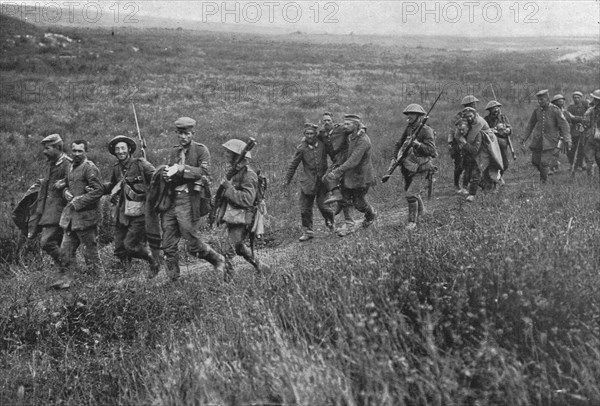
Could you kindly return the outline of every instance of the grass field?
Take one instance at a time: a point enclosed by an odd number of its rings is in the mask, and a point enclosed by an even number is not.
[[[304,36],[267,36],[156,29],[101,29],[36,27],[1,17],[0,175],[2,194],[0,229],[3,250],[0,295],[0,405],[35,405],[595,405],[600,403],[600,223],[598,178],[571,177],[564,171],[541,188],[524,149],[507,173],[508,185],[499,194],[481,195],[471,206],[452,194],[451,165],[444,136],[464,94],[472,93],[487,104],[493,86],[519,138],[535,105],[535,91],[548,87],[551,93],[590,92],[598,87],[598,60],[561,58],[597,44],[597,40],[530,39],[486,40]],[[151,162],[161,165],[176,138],[171,124],[180,116],[191,116],[200,123],[195,137],[213,152],[215,181],[220,178],[222,158],[219,145],[229,138],[255,136],[259,143],[254,164],[269,175],[270,227],[258,255],[273,266],[273,274],[260,280],[240,261],[233,282],[225,285],[207,264],[187,258],[181,284],[167,284],[163,276],[149,283],[143,279],[141,263],[135,265],[139,275],[123,279],[114,273],[98,283],[82,274],[72,291],[59,293],[44,291],[53,271],[49,258],[32,250],[13,263],[17,237],[8,212],[32,182],[43,175],[44,161],[39,143],[42,137],[56,131],[66,139],[85,138],[91,140],[91,156],[106,177],[114,158],[105,150],[109,139],[118,134],[136,135],[130,101],[134,101]],[[369,195],[380,216],[376,226],[342,239],[319,232],[317,239],[305,244],[296,243],[300,230],[296,194],[283,191],[282,174],[300,139],[304,121],[317,121],[323,111],[361,114],[373,142],[375,171],[383,175],[392,147],[404,127],[402,108],[413,101],[428,107],[443,86],[447,89],[429,123],[437,131],[440,169],[428,214],[417,232],[409,235],[404,231],[405,205],[400,177],[376,186]],[[113,253],[109,244],[101,252],[102,261],[110,267]],[[72,42],[42,38],[49,31],[67,36]],[[206,238],[217,243],[221,235],[211,231]],[[104,224],[101,234],[108,242],[111,232]]]

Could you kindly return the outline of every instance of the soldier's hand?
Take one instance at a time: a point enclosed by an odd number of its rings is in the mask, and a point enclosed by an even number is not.
[[[221,182],[221,186],[222,186],[226,189],[228,189],[232,187],[233,187],[233,186],[229,180],[225,179]]]
[[[57,181],[51,186],[52,190],[60,190],[66,187],[66,181],[63,179]]]
[[[71,202],[73,200],[74,196],[70,191],[71,190],[65,189],[63,193],[64,198],[68,201],[66,202]]]
[[[185,168],[185,165],[181,164],[177,164],[177,172],[184,172]]]
[[[114,193],[116,194],[111,195],[110,199],[110,203],[115,204],[117,204],[119,200],[119,196],[118,193]]]

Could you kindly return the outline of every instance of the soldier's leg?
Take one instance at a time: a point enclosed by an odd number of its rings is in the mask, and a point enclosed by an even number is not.
[[[543,150],[540,155],[540,179],[542,183],[546,183],[547,181],[551,166],[556,162],[554,150]]]
[[[65,289],[69,288],[73,280],[73,269],[75,265],[75,259],[76,251],[80,244],[79,238],[76,232],[70,231],[64,231],[63,238],[61,243],[60,252],[61,257],[60,266],[57,278],[53,282],[50,287],[61,289]]]
[[[173,281],[178,279],[180,274],[179,263],[178,246],[181,236],[175,212],[174,203],[171,208],[161,215],[161,227],[163,231],[162,240],[162,246],[165,257],[165,261],[167,268],[167,276]]]
[[[104,271],[101,264],[98,250],[97,233],[96,225],[83,230],[77,231],[78,236],[84,247],[84,257],[87,268],[96,276],[104,276]]]
[[[587,140],[586,144],[585,142],[584,154],[587,165],[586,169],[588,176],[592,177],[593,173],[593,164],[595,161],[595,155],[596,155],[594,143],[589,140]]]
[[[217,272],[225,272],[225,261],[224,257],[215,251],[207,244],[202,241],[199,228],[199,219],[193,221],[192,214],[191,202],[189,198],[176,205],[175,210],[177,223],[182,237],[188,241],[188,250],[192,255],[205,260],[211,264]]]
[[[579,139],[579,137],[575,137],[572,133],[572,147],[571,149],[567,151],[567,156],[569,164],[572,166],[574,161],[576,162],[575,151],[577,147]]]
[[[477,193],[481,179],[481,170],[479,165],[474,159],[470,159],[467,165],[468,170],[467,171],[470,180],[468,190],[469,194],[466,200],[473,201]]]
[[[114,227],[114,255],[118,260],[123,270],[129,269],[131,261],[131,257],[127,251],[125,244],[125,238],[128,232],[128,227],[122,224],[117,221]]]
[[[536,150],[532,150],[531,161],[532,165],[540,172],[540,176],[541,176],[542,168],[541,161],[542,155],[542,151]]]
[[[410,178],[405,177],[405,189],[406,187],[405,195],[408,205],[408,222],[407,229],[414,229],[418,220],[419,212],[419,205],[420,195],[425,177],[426,177],[426,173],[415,173],[410,176]]]
[[[504,173],[509,167],[509,149],[506,140],[501,140],[505,142],[500,142],[500,140],[499,139],[499,143],[502,160],[503,169],[499,171],[502,177]]]
[[[44,251],[50,256],[58,267],[62,266],[61,265],[61,256],[60,247],[62,240],[63,235],[63,231],[61,227],[57,226],[43,226],[41,233],[41,246]]]
[[[352,200],[353,205],[357,210],[365,215],[363,223],[363,226],[366,227],[370,226],[374,221],[377,215],[374,209],[368,202],[366,198],[367,192],[368,194],[369,187],[364,188],[356,189],[351,190],[351,194]]]
[[[310,195],[306,194],[301,191],[300,194],[299,201],[301,213],[301,222],[304,233],[302,237],[301,236],[302,241],[312,238],[313,234],[313,206],[315,198],[315,195]]]
[[[147,247],[145,235],[145,218],[142,216],[131,219],[129,226],[129,228],[124,240],[124,245],[127,252],[131,257],[141,259],[148,262],[150,269],[149,277],[155,277],[159,269],[158,259],[154,257],[150,249]]]

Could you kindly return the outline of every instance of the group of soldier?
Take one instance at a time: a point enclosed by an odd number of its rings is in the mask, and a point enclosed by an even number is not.
[[[113,207],[114,233],[114,253],[120,268],[129,269],[132,258],[138,258],[147,262],[149,266],[147,277],[151,279],[159,273],[162,249],[165,258],[167,276],[173,281],[178,280],[180,274],[178,245],[182,236],[187,242],[187,250],[193,256],[206,260],[227,280],[231,278],[233,269],[232,260],[236,254],[242,256],[260,273],[268,272],[268,266],[261,264],[246,244],[249,223],[255,219],[253,214],[258,188],[258,175],[247,165],[251,154],[242,152],[247,144],[235,138],[223,144],[228,165],[232,166],[232,177],[221,182],[222,196],[217,224],[225,224],[228,232],[227,245],[222,255],[201,240],[200,221],[210,207],[210,175],[211,157],[207,147],[192,140],[195,121],[188,117],[182,117],[175,122],[179,144],[171,151],[168,165],[156,168],[143,157],[132,157],[138,146],[134,139],[121,135],[115,137],[108,143],[108,151],[117,158],[108,181],[104,183],[99,168],[87,157],[88,143],[85,139],[71,142],[71,158],[65,154],[63,141],[59,134],[52,134],[42,139],[43,151],[49,163],[47,176],[31,188],[38,193],[28,223],[28,237],[33,238],[40,232],[42,249],[51,256],[57,268],[57,276],[48,287],[58,289],[68,289],[73,284],[76,266],[75,255],[79,246],[83,244],[83,254],[88,272],[98,277],[105,275],[98,253],[97,228],[100,218],[100,198],[108,194]]]
[[[590,94],[591,99],[589,103],[583,99],[583,94],[576,90],[572,95],[573,102],[565,109],[565,97],[559,93],[551,98],[546,88],[536,93],[538,105],[529,119],[521,145],[531,138],[530,148],[532,155],[531,163],[539,170],[541,183],[547,182],[549,176],[556,172],[560,166],[559,153],[565,151],[573,171],[586,170],[591,177],[594,162],[598,163],[597,151],[599,140],[597,117],[600,106],[600,89]],[[450,154],[454,162],[454,185],[458,193],[467,195],[467,201],[474,201],[478,189],[495,190],[504,183],[503,176],[509,166],[509,150],[515,158],[511,137],[513,134],[511,125],[506,115],[501,112],[501,104],[496,100],[490,101],[485,108],[488,113],[484,118],[480,117],[476,109],[477,99],[471,95],[463,97],[462,104],[463,108],[454,118],[453,123],[457,128],[450,131],[448,138]],[[459,180],[464,171],[462,185]]]
[[[56,133],[42,139],[43,151],[49,162],[47,176],[31,188],[38,192],[29,225],[29,238],[41,233],[41,246],[53,259],[58,269],[57,277],[49,287],[66,290],[73,283],[76,251],[81,244],[87,267],[95,275],[105,274],[99,258],[96,232],[100,217],[99,201],[103,195],[109,195],[113,205],[114,235],[114,254],[120,267],[127,269],[134,257],[146,261],[149,267],[148,279],[158,275],[163,253],[168,277],[175,282],[180,276],[178,245],[182,236],[186,240],[189,254],[208,261],[227,281],[232,277],[232,258],[238,254],[251,264],[259,274],[269,272],[269,266],[261,263],[246,243],[256,219],[260,180],[258,175],[248,164],[251,154],[248,143],[234,139],[222,145],[225,151],[229,175],[220,182],[217,225],[225,224],[228,232],[227,245],[220,254],[201,239],[200,220],[211,208],[211,155],[206,146],[192,140],[196,122],[187,116],[174,122],[179,143],[171,152],[166,166],[155,167],[144,158],[132,157],[138,146],[134,139],[119,134],[108,143],[108,150],[116,159],[108,182],[103,182],[99,169],[87,158],[88,144],[84,139],[71,142],[71,158],[65,154],[63,139]],[[346,114],[342,123],[335,124],[331,112],[322,114],[321,125],[306,122],[302,139],[289,163],[284,186],[289,186],[298,167],[302,164],[300,179],[300,213],[303,232],[298,240],[305,242],[314,238],[313,206],[315,202],[329,230],[343,237],[359,228],[352,216],[353,208],[364,214],[361,227],[369,227],[377,219],[377,213],[367,199],[368,190],[377,183],[372,161],[372,145],[365,126],[357,114]],[[565,146],[571,166],[591,172],[594,161],[600,165],[600,88],[592,93],[589,107],[580,91],[572,93],[573,103],[565,109],[562,94],[550,98],[548,90],[537,92],[538,104],[527,125],[521,144],[531,137],[532,164],[539,170],[541,182],[545,182],[557,165],[561,144]],[[483,119],[476,110],[477,99],[470,95],[463,98],[461,111],[452,119],[453,127],[447,139],[454,164],[454,187],[470,202],[474,201],[478,190],[493,191],[503,184],[503,177],[509,166],[509,152],[515,153],[511,142],[512,128],[498,101],[490,101],[486,107],[488,113]],[[408,125],[396,143],[390,169],[400,167],[408,209],[407,230],[415,230],[425,210],[422,194],[437,169],[432,163],[438,155],[434,130],[426,124],[428,113],[419,104],[410,104],[403,111]],[[337,227],[335,217],[342,212],[345,220]]]

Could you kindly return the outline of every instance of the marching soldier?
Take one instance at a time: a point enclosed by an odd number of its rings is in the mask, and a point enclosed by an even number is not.
[[[119,135],[111,140],[108,145],[109,152],[117,158],[117,162],[114,164],[109,182],[104,185],[104,194],[111,194],[111,201],[115,205],[114,210],[115,233],[114,240],[114,253],[124,269],[128,268],[132,258],[138,258],[147,261],[150,267],[148,278],[156,276],[159,270],[158,258],[155,258],[146,243],[145,218],[145,203],[147,190],[155,170],[154,166],[143,158],[137,158],[131,157],[137,148],[136,142],[127,136]]]
[[[486,110],[488,111],[488,115],[484,118],[496,136],[497,137],[502,159],[503,169],[500,171],[501,177],[509,167],[508,150],[509,149],[508,142],[512,132],[512,128],[506,115],[502,113],[501,108],[502,104],[495,100],[491,100],[486,106]],[[505,184],[502,177],[500,179],[500,184]]]
[[[408,205],[408,223],[406,227],[407,230],[414,230],[417,226],[417,221],[424,211],[424,205],[421,196],[421,192],[424,187],[423,185],[429,172],[433,167],[431,160],[437,156],[437,152],[435,144],[434,132],[432,128],[425,124],[421,129],[409,148],[406,157],[403,161],[401,171],[404,178],[404,186],[406,198]],[[409,104],[402,113],[407,116],[407,126],[400,139],[395,145],[394,157],[398,157],[397,156],[404,143],[412,137],[426,115],[426,111],[419,104]]]
[[[88,143],[84,140],[76,140],[71,143],[72,162],[65,179],[60,185],[65,187],[63,194],[68,202],[61,215],[60,224],[64,231],[63,239],[61,245],[61,263],[58,277],[49,287],[59,289],[69,289],[73,280],[76,250],[83,242],[84,248],[84,256],[87,268],[97,276],[104,276],[104,271],[100,263],[97,240],[97,226],[100,218],[99,205],[100,199],[104,193],[100,171],[93,162],[87,159]]]
[[[562,138],[567,145],[567,150],[571,149],[571,141],[568,123],[561,111],[558,107],[550,103],[549,92],[547,89],[536,92],[539,106],[533,112],[525,131],[525,137],[522,144],[533,134],[533,136],[530,146],[532,153],[532,164],[540,171],[540,179],[542,183],[546,183],[548,176],[550,167],[554,160],[555,155],[558,151],[559,141]]]
[[[160,215],[163,232],[162,243],[166,261],[168,275],[172,282],[178,280],[180,275],[178,244],[182,236],[188,241],[188,251],[194,256],[207,261],[220,273],[224,272],[225,262],[224,258],[205,243],[201,241],[199,226],[201,215],[201,200],[206,197],[208,184],[210,176],[210,154],[206,146],[192,141],[193,131],[196,121],[188,117],[182,117],[175,121],[179,145],[175,146],[169,158],[169,168],[163,171],[163,176],[173,190],[174,198],[170,208]]]
[[[350,201],[356,209],[365,215],[363,223],[363,227],[368,227],[375,221],[377,214],[373,208],[366,200],[366,196],[370,187],[375,184],[374,171],[372,163],[372,148],[370,139],[367,134],[366,129],[360,121],[360,117],[354,114],[349,114],[344,117],[343,128],[348,135],[348,148],[346,160],[339,166],[324,176],[323,181],[330,190],[334,185],[338,184],[340,177],[342,180],[342,194],[345,200]],[[343,237],[346,233],[337,233]]]
[[[269,271],[269,267],[258,260],[250,249],[246,246],[245,241],[249,235],[249,229],[253,224],[255,206],[259,183],[258,176],[254,170],[248,166],[248,161],[251,157],[251,153],[247,152],[244,159],[240,161],[241,156],[246,146],[245,142],[234,138],[222,145],[226,151],[226,160],[231,167],[237,163],[237,171],[230,180],[224,179],[221,184],[224,189],[223,197],[226,207],[221,218],[217,218],[217,225],[225,222],[228,233],[228,245],[225,250],[226,266],[224,275],[226,283],[231,279],[233,270],[232,260],[236,254],[241,256],[254,267],[257,273],[264,273]]]
[[[457,193],[467,195],[468,193],[468,187],[469,181],[468,177],[464,176],[463,175],[462,188],[460,184],[460,178],[464,171],[464,166],[463,158],[460,146],[457,140],[459,139],[456,127],[456,122],[462,118],[463,110],[460,110],[453,118],[451,124],[451,128],[448,134],[448,139],[447,139],[449,146],[451,159],[454,161],[454,183]],[[464,109],[468,107],[475,109],[476,103],[480,101],[473,95],[466,95],[461,101],[462,108]]]
[[[571,124],[572,124],[570,115],[565,108],[565,97],[561,94],[556,94],[550,99],[551,103],[559,108],[566,120],[569,125],[569,135],[570,133]],[[560,153],[562,150],[564,142],[564,138],[560,138],[559,143],[559,147],[555,152],[554,158],[554,162],[551,166],[549,174],[558,173],[560,168]]]
[[[72,160],[63,152],[64,144],[62,139],[59,134],[53,134],[44,138],[41,142],[43,146],[43,153],[46,157],[49,165],[47,175],[41,182],[37,200],[35,215],[38,219],[36,229],[29,231],[28,238],[34,238],[39,228],[41,228],[41,247],[54,261],[57,266],[61,266],[61,258],[60,247],[63,237],[63,230],[59,225],[60,218],[63,210],[67,203],[62,193],[64,186],[64,180],[67,176]]]
[[[587,172],[591,177],[594,160],[600,169],[600,89],[596,89],[593,93],[589,94],[592,98],[590,105],[584,116],[583,124],[588,132],[587,141],[585,151],[585,156],[588,163]]]
[[[303,233],[299,240],[302,241],[308,241],[314,237],[313,224],[313,205],[316,198],[316,204],[324,219],[328,228],[333,231],[334,223],[334,213],[331,208],[324,204],[326,189],[321,180],[327,169],[327,154],[326,145],[321,141],[317,139],[316,133],[317,125],[307,122],[304,126],[304,138],[298,146],[286,173],[286,188],[290,184],[298,166],[302,162],[303,170],[300,182],[301,186],[300,196],[301,218]]]
[[[585,143],[583,119],[588,107],[587,101],[582,100],[583,94],[576,90],[572,95],[573,104],[569,105],[567,108],[571,121],[571,129],[572,147],[568,154],[568,157],[570,165],[574,164],[574,169],[584,169],[585,165],[583,161],[584,155],[584,143]]]

